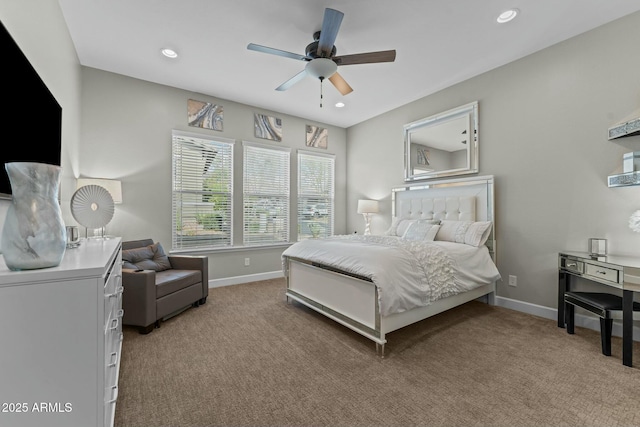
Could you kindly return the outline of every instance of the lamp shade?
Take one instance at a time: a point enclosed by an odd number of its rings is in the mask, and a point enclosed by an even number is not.
[[[97,185],[102,187],[106,189],[110,194],[115,204],[122,204],[122,194],[121,181],[118,180],[106,179],[80,178],[77,181],[77,189],[85,186],[92,185]]]
[[[377,213],[379,209],[378,201],[376,200],[371,200],[359,199],[358,202],[357,213],[361,214],[370,213]]]

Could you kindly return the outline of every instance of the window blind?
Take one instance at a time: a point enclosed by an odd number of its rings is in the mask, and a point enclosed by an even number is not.
[[[232,210],[233,192],[233,141],[223,138],[212,138],[173,131],[172,143],[172,249],[201,249],[228,246],[232,245],[232,226],[233,214]]]
[[[334,156],[298,151],[298,240],[330,236],[334,234],[334,184],[335,160]]]
[[[245,142],[243,146],[244,157],[243,168],[243,245],[264,245],[289,242],[290,168],[290,156],[289,149]]]

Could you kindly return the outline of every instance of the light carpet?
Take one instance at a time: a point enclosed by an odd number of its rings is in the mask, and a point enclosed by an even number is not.
[[[207,303],[174,316],[148,335],[140,335],[135,328],[125,327],[115,425],[121,427],[246,426],[640,426],[640,345],[635,342],[633,368],[621,364],[621,339],[613,336],[611,358],[601,354],[599,332],[576,327],[576,335],[569,335],[554,321],[474,301],[388,334],[385,359],[376,356],[375,343],[297,303],[286,303],[284,278],[264,281],[211,289]]]

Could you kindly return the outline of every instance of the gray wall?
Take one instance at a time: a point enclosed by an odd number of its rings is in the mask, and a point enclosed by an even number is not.
[[[391,214],[390,188],[403,185],[403,124],[477,100],[479,104],[479,129],[480,175],[494,175],[496,179],[496,210],[497,262],[503,281],[497,285],[500,296],[546,307],[557,307],[557,253],[562,250],[586,251],[588,237],[608,238],[610,253],[640,256],[640,235],[628,229],[628,217],[640,207],[640,187],[607,188],[607,176],[621,171],[623,153],[640,149],[640,136],[608,142],[606,130],[613,125],[640,115],[640,56],[635,53],[640,35],[640,13],[636,13],[544,50],[359,124],[348,129],[347,206],[354,206],[359,198],[382,199],[381,212],[372,218],[372,233],[380,233],[389,227]],[[347,226],[348,230],[362,228],[363,220],[354,209],[347,209]],[[509,275],[517,275],[517,287],[507,286]]]
[[[323,153],[336,154],[336,193],[335,228],[339,234],[345,232],[346,166],[346,130],[217,98],[131,78],[91,68],[84,67],[82,74],[82,104],[83,108],[79,171],[82,176],[122,180],[123,203],[116,206],[113,220],[107,227],[107,234],[122,236],[124,240],[152,238],[169,250],[171,245],[171,129],[201,134],[235,139],[234,160],[235,190],[234,209],[234,239],[237,244],[242,244],[242,140],[254,141],[281,146],[291,147],[291,187],[294,195],[297,190],[297,149],[303,149]],[[209,252],[210,280],[270,272],[281,272],[282,266],[280,256],[285,247],[245,249]],[[223,132],[187,126],[187,99],[193,99],[222,105],[224,109]],[[283,141],[278,143],[254,137],[254,111],[283,119]],[[305,147],[305,124],[313,124],[328,128],[329,136],[327,150]],[[295,211],[292,207],[291,224],[295,224]],[[250,257],[250,266],[245,266],[243,260]]]

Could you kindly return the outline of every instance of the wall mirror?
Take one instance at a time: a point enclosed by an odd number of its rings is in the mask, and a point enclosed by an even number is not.
[[[478,102],[471,103],[404,125],[405,159],[405,181],[410,181],[440,177],[468,174],[478,172]]]

